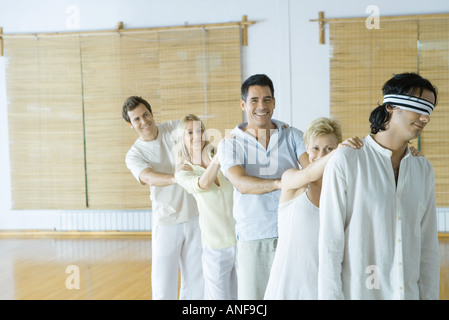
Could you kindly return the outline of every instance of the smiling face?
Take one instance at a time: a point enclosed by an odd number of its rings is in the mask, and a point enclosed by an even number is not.
[[[271,90],[269,86],[261,86],[255,85],[249,87],[246,99],[246,101],[241,100],[241,108],[245,113],[247,118],[248,124],[247,128],[252,129],[269,129],[272,127],[271,120],[275,107],[275,99],[272,95]]]
[[[184,132],[184,143],[191,157],[192,163],[197,164],[201,164],[201,152],[206,142],[202,139],[204,132],[200,121],[187,121]]]
[[[415,112],[402,109],[396,107],[391,110],[391,118],[388,125],[389,129],[393,131],[396,136],[401,137],[405,141],[409,141],[415,139],[422,131],[425,127],[430,121],[430,116],[421,114]],[[432,92],[428,90],[424,90],[421,96],[421,98],[434,103],[436,98]]]
[[[326,134],[322,135],[314,137],[316,138],[311,139],[310,143],[307,147],[307,152],[309,157],[310,164],[311,163],[325,156],[332,151],[338,147],[338,143],[337,138],[334,134]]]
[[[128,111],[128,115],[130,120],[129,125],[136,130],[142,140],[147,141],[151,141],[157,139],[158,130],[155,122],[151,113],[144,104],[139,104],[136,108],[131,111]]]

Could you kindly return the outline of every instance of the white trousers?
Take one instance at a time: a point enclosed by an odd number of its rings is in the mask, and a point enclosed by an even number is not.
[[[203,254],[202,258],[204,279],[205,283],[205,293],[204,300],[237,300],[237,284],[236,261],[236,246],[220,249],[212,249],[205,244],[203,247]]]
[[[237,241],[237,264],[238,286],[238,300],[263,300],[270,275],[271,268],[274,258],[277,245],[277,238],[267,238],[269,239],[264,239],[248,241]]]
[[[179,300],[200,300],[204,299],[204,282],[202,264],[197,262],[201,261],[202,253],[201,234],[198,221],[198,215],[183,223],[168,226],[164,225],[153,225],[152,236],[152,270],[151,274],[152,288],[152,300],[176,300],[178,297],[178,273],[180,267],[181,275],[181,284],[179,292]]]

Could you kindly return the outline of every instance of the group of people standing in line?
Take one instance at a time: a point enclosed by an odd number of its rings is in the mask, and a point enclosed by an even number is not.
[[[125,157],[127,167],[141,184],[149,185],[153,213],[152,236],[152,299],[178,299],[178,271],[182,274],[179,299],[244,300],[281,299],[439,299],[439,253],[436,214],[434,173],[430,162],[408,146],[410,140],[417,138],[429,121],[437,99],[437,90],[429,81],[414,73],[403,73],[392,76],[382,88],[384,100],[370,115],[371,133],[361,139],[354,137],[343,140],[339,122],[329,118],[319,118],[311,122],[304,132],[272,118],[275,107],[274,87],[270,78],[262,74],[253,75],[243,82],[241,89],[241,107],[247,121],[237,125],[230,134],[214,146],[206,136],[206,128],[198,116],[190,114],[177,121],[156,123],[149,103],[141,97],[133,96],[124,101],[122,117],[140,135]]]

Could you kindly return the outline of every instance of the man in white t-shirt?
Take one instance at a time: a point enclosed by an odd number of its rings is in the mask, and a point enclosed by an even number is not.
[[[177,127],[177,121],[172,121],[156,124],[154,120],[150,104],[140,97],[132,96],[124,101],[122,115],[126,122],[138,133],[139,137],[126,155],[126,162],[127,166],[139,183],[149,185],[152,204],[152,290],[153,300],[169,299],[174,301],[178,296],[178,270],[181,269],[181,285],[179,296],[181,300],[195,300],[204,298],[204,284],[201,260],[202,253],[201,236],[198,219],[198,211],[196,202],[193,196],[185,192],[183,188],[177,184],[174,176],[175,170],[174,154],[175,150],[175,131]]]

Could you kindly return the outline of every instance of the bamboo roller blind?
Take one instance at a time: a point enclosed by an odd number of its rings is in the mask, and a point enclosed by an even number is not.
[[[364,20],[356,19],[343,22],[330,22],[330,35],[331,49],[330,70],[331,104],[330,108],[331,116],[341,121],[344,137],[355,136],[364,137],[370,132],[369,123],[369,115],[376,106],[382,103],[382,85],[395,74],[406,72],[417,72],[432,82],[438,89],[438,103],[429,123],[419,139],[412,141],[412,145],[421,149],[423,154],[433,165],[436,178],[436,199],[438,207],[449,207],[449,163],[447,159],[449,152],[449,142],[446,137],[449,136],[449,111],[447,107],[449,100],[449,18],[436,19],[426,14],[427,19],[395,19],[380,20],[380,29],[366,29]]]
[[[447,138],[449,137],[449,112],[448,108],[449,104],[449,18],[444,19],[432,20],[424,20],[419,22],[419,73],[431,80],[434,85],[438,88],[438,101],[435,109],[431,116],[431,121],[426,127],[422,134],[422,152],[429,160],[433,165],[436,177],[436,195],[437,205],[441,207],[449,207],[449,142]]]
[[[57,39],[41,39],[37,41],[33,38],[5,40],[5,55],[7,59],[7,85],[9,138],[10,142],[12,202],[14,209],[57,209],[62,205],[67,208],[78,209],[83,208],[85,203],[85,193],[83,137],[82,95],[79,44],[79,39],[62,37]]]
[[[78,36],[63,36],[31,38],[5,38],[5,55],[7,59],[7,85],[13,209],[151,209],[148,186],[140,186],[125,165],[125,155],[138,136],[134,129],[129,128],[121,116],[121,110],[124,100],[131,95],[141,96],[151,104],[156,122],[179,119],[188,113],[194,113],[204,120],[206,127],[217,129],[223,134],[242,120],[239,105],[239,94],[241,82],[240,63],[240,30],[239,25],[217,28],[162,30],[131,33]]]

